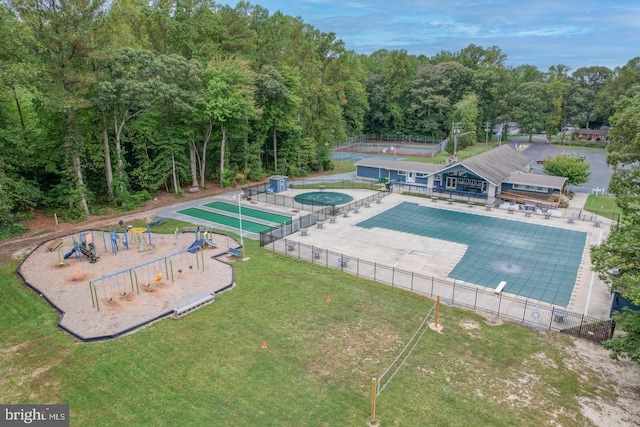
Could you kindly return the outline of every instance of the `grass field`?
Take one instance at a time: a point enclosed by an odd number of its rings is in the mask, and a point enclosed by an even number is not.
[[[179,320],[166,319],[117,340],[82,345],[57,328],[58,314],[14,275],[18,263],[0,265],[0,403],[69,403],[72,426],[364,426],[370,410],[370,380],[382,373],[411,337],[435,302],[420,296],[260,249],[255,241],[246,241],[248,261],[234,263],[237,287],[217,297],[215,302]],[[534,426],[547,425],[580,426],[590,425],[581,413],[580,399],[587,398],[615,404],[616,395],[603,377],[567,355],[563,348],[573,348],[572,338],[552,333],[541,333],[520,325],[491,323],[471,312],[443,306],[440,317],[443,333],[428,330],[406,363],[378,398],[377,419],[385,426]],[[163,230],[170,232],[176,224],[172,223]]]
[[[606,217],[610,219],[617,219],[620,214],[622,213],[621,209],[617,206],[615,196],[589,195],[585,204],[585,210],[590,212],[597,213],[602,216]]]

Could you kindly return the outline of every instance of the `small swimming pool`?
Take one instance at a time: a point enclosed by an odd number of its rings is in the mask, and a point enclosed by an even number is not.
[[[330,206],[343,205],[353,201],[353,197],[343,193],[327,191],[316,191],[312,192],[307,192],[295,196],[294,199],[297,203],[315,206]]]

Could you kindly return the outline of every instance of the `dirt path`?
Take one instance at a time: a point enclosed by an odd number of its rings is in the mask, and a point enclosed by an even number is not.
[[[24,223],[30,230],[23,235],[10,239],[0,241],[0,263],[4,263],[14,259],[20,259],[38,245],[45,241],[80,231],[91,229],[98,229],[115,224],[120,220],[127,222],[137,219],[149,220],[154,217],[159,209],[175,204],[240,190],[240,186],[235,187],[221,188],[218,184],[208,183],[208,189],[195,193],[184,192],[179,198],[172,194],[164,193],[146,203],[143,207],[127,212],[113,212],[106,215],[93,216],[86,220],[74,223],[60,221],[57,225],[54,217],[49,217],[37,210],[35,218]]]

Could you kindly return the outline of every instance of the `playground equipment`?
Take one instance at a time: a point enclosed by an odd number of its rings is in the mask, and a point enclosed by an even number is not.
[[[131,245],[134,245],[134,247],[138,247],[138,252],[143,252],[149,250],[152,244],[150,229],[149,225],[147,228],[142,227],[132,228],[128,231],[131,235],[130,242]],[[148,236],[148,243],[144,235],[145,231]]]
[[[78,237],[72,234],[72,248],[62,256],[64,245],[61,244],[57,246],[58,256],[58,261],[60,266],[64,266],[64,260],[69,259],[73,254],[78,260],[82,261],[83,256],[87,257],[91,263],[97,262],[100,258],[97,254],[96,248],[93,242],[93,234],[92,232],[78,233]]]
[[[212,241],[208,236],[210,232],[204,231],[200,231],[199,226],[195,231],[195,241],[189,246],[187,250],[192,253],[194,253],[199,249],[205,249],[205,247],[217,248],[217,244]]]
[[[117,254],[119,247],[119,243],[122,242],[122,244],[128,251],[129,247],[129,242],[128,229],[124,230],[122,238],[120,236],[114,228],[110,233],[110,238],[112,250],[113,254]],[[106,243],[105,245],[105,253],[106,251]],[[104,231],[103,233],[103,240],[104,238]]]
[[[180,274],[183,270],[182,264],[188,263],[188,269],[193,271],[193,265],[192,256],[187,249],[177,253],[149,261],[139,265],[91,280],[89,284],[93,307],[100,311],[100,296],[107,301],[112,301],[114,295],[116,291],[122,296],[126,295],[129,291],[138,294],[140,293],[139,287],[141,283],[144,287],[150,287],[153,282],[159,282],[165,279],[171,283],[175,281],[174,272],[174,264],[178,264]],[[197,270],[204,272],[204,258],[201,250],[196,253],[196,263]]]

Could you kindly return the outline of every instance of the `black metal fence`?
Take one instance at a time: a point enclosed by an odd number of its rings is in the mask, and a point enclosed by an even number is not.
[[[613,335],[615,323],[608,319],[598,319],[567,311],[561,308],[539,301],[504,293],[478,286],[426,276],[379,263],[363,260],[344,253],[335,252],[293,240],[272,238],[263,245],[270,250],[327,267],[340,270],[344,272],[430,297],[440,296],[445,304],[469,308],[499,316],[513,321],[544,329],[558,331],[598,342],[608,339]]]
[[[288,206],[293,207],[297,205],[301,210],[305,207],[313,212],[306,215],[302,215],[296,219],[277,226],[272,227],[268,230],[260,233],[260,247],[264,246],[306,228],[319,225],[322,227],[325,221],[330,221],[341,214],[366,206],[372,203],[380,203],[381,199],[391,193],[385,190],[365,197],[340,206],[339,208],[334,205],[303,205],[292,200],[292,198],[280,196],[273,200],[281,202],[281,206]],[[271,198],[277,195],[261,195],[265,198],[259,200],[273,203]]]

